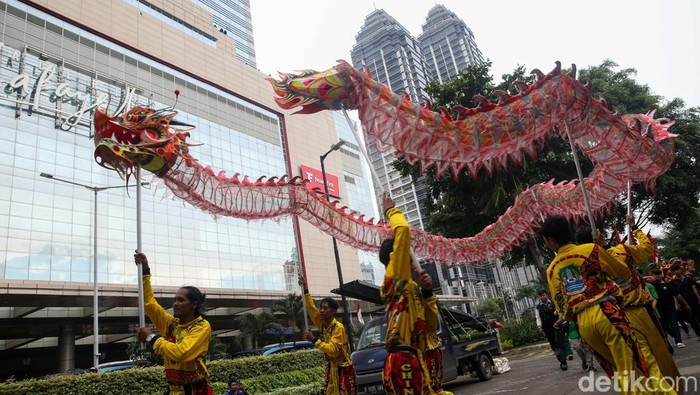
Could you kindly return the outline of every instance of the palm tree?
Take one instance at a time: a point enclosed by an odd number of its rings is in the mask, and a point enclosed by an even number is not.
[[[288,320],[288,324],[290,320],[296,328],[298,328],[300,332],[303,331],[304,315],[305,313],[302,298],[300,295],[292,294],[288,294],[285,298],[275,301],[272,305],[272,309],[273,313],[280,313]]]
[[[537,290],[538,290],[536,286],[532,284],[526,284],[517,289],[515,295],[515,299],[519,301],[525,299],[532,300],[536,299],[537,295]]]
[[[251,312],[245,313],[235,318],[234,321],[237,325],[240,331],[251,339],[253,348],[258,348],[258,342],[267,335],[266,331],[268,328],[270,323],[274,321],[274,317],[268,312],[265,311],[258,314],[249,313]]]
[[[219,338],[215,336],[211,336],[210,339],[208,353],[211,355],[223,354],[225,353],[227,348],[226,344],[222,342]]]

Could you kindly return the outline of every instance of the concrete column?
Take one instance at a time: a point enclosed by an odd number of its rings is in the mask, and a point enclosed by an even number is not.
[[[59,359],[58,372],[64,372],[75,367],[75,359],[74,355],[75,351],[75,339],[73,325],[68,326],[62,326],[58,341],[59,355]]]

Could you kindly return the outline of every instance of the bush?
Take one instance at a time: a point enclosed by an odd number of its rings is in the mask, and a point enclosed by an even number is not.
[[[264,395],[321,395],[323,388],[323,379],[319,383],[315,383],[306,385],[284,388],[273,391]]]
[[[506,351],[511,349],[515,347],[514,346],[512,340],[508,339],[509,340],[503,340],[501,343],[503,350]]]
[[[290,372],[308,369],[321,366],[325,366],[325,361],[322,353],[315,349],[285,353],[274,354],[267,356],[256,356],[225,360],[212,361],[207,364],[210,376],[209,382],[227,382],[230,376],[234,376],[243,381],[247,379],[263,375],[268,375],[285,372]]]
[[[545,340],[544,334],[540,333],[537,328],[536,323],[533,319],[523,319],[521,323],[511,322],[505,325],[500,329],[500,333],[502,344],[504,344],[509,341],[513,347],[518,347],[541,342]]]
[[[51,395],[111,394],[140,394],[163,393],[166,388],[163,366],[146,368],[131,369],[101,374],[89,373],[78,375],[59,376],[45,379],[33,379],[12,383],[0,384],[0,395],[40,394]]]
[[[277,354],[264,357],[259,356],[226,360],[211,361],[207,364],[210,374],[209,381],[217,394],[225,392],[229,377],[234,376],[242,380],[252,393],[272,392],[292,385],[301,386],[299,394],[313,393],[313,389],[323,384],[325,361],[322,353],[317,350],[306,350],[287,353]],[[44,379],[31,379],[18,382],[9,382],[0,384],[0,395],[72,395],[105,394],[115,395],[146,394],[162,394],[166,388],[163,366],[145,368],[131,369],[101,374],[88,374],[52,377]],[[283,392],[275,395],[287,394]]]
[[[260,376],[242,381],[248,391],[253,394],[267,393],[281,389],[285,389],[291,385],[323,384],[324,378],[325,367],[317,367],[315,368],[307,369]]]

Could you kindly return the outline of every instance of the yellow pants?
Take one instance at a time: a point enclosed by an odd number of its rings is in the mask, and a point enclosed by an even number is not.
[[[577,321],[581,337],[587,345],[603,358],[614,364],[619,382],[619,387],[622,395],[648,393],[658,393],[675,394],[675,392],[653,391],[639,390],[630,378],[638,379],[644,377],[643,373],[639,370],[635,364],[632,351],[618,331],[610,322],[601,310],[599,305],[594,305],[584,310],[577,315]],[[647,354],[652,359],[647,359],[650,375],[655,386],[654,388],[658,388],[661,375],[658,365],[648,349],[644,341],[644,348],[640,343],[640,348],[648,350],[642,352],[646,360]]]
[[[666,340],[662,337],[657,328],[652,321],[645,307],[641,306],[626,306],[624,310],[631,325],[646,360],[649,366],[650,375],[655,375],[658,373],[660,377],[668,377],[673,378],[674,383],[679,383],[678,379],[680,374],[672,355],[670,353]],[[661,388],[668,389],[673,383],[668,383]],[[683,394],[685,388],[678,388],[680,394]],[[668,390],[662,393],[673,394],[674,392]]]

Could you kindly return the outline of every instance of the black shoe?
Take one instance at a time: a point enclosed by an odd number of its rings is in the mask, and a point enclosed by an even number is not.
[[[562,363],[561,362],[560,367],[562,371],[566,371],[568,368],[568,367],[567,363]]]
[[[584,370],[585,371],[589,369],[589,367],[585,361],[582,364],[582,370]]]

